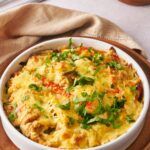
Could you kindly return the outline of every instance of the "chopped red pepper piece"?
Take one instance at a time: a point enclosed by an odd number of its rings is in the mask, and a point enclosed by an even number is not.
[[[117,54],[113,54],[112,56],[114,60],[119,61],[120,59],[118,55]]]
[[[86,105],[86,106],[89,110],[92,106],[92,102],[87,102]]]
[[[94,101],[91,102],[91,101],[86,102],[86,104],[85,108],[88,113],[93,113],[96,109],[98,105],[99,101],[98,103],[98,100],[94,100]]]
[[[83,53],[81,52],[89,49],[88,48],[83,46],[81,48],[80,46],[79,53]]]

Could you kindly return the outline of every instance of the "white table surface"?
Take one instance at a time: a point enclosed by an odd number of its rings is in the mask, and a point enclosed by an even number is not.
[[[134,6],[130,6],[122,3],[117,0],[47,0],[47,3],[66,8],[79,10],[82,11],[93,13],[108,19],[115,23],[127,33],[131,36],[147,51],[148,51],[147,55],[148,55],[150,59],[150,5],[148,6],[139,6],[141,7]]]
[[[150,61],[150,5],[137,7],[138,6],[130,6],[122,3],[117,0],[46,0],[46,4],[47,3],[62,7],[72,9],[88,12],[101,16],[110,20],[115,23],[121,28],[128,34],[134,38],[147,52],[147,56],[148,56]],[[19,1],[19,3],[30,1],[36,1],[38,0],[10,0],[14,2]],[[6,11],[5,6],[4,8],[0,7],[0,12]],[[8,6],[7,9],[9,8]]]

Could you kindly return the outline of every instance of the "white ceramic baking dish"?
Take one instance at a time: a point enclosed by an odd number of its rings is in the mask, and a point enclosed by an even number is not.
[[[148,111],[149,101],[149,87],[147,78],[143,71],[136,61],[123,51],[117,47],[113,46],[116,50],[119,56],[124,59],[129,63],[131,63],[136,70],[141,79],[143,84],[144,94],[144,105],[139,117],[132,127],[128,129],[128,131],[114,140],[111,141],[103,145],[91,148],[88,149],[91,150],[123,150],[127,148],[136,138],[140,132],[143,126],[147,111]],[[9,65],[4,72],[1,78],[0,83],[0,99],[2,100],[4,88],[6,83],[12,74],[17,71],[20,67],[19,63],[23,61],[26,61],[29,57],[31,55],[42,50],[51,49],[56,49],[61,47],[67,44],[70,37],[66,37],[68,38],[60,38],[52,40],[47,41],[39,44],[28,49],[15,58]],[[22,150],[40,150],[57,149],[53,148],[47,147],[37,143],[29,139],[15,129],[8,119],[3,108],[2,102],[1,100],[0,102],[0,114],[3,126],[9,138],[13,141],[16,146]],[[75,37],[73,37],[73,40],[76,45],[80,45],[82,42],[85,46],[90,47],[94,47],[95,49],[99,49],[108,50],[112,45],[109,44],[101,41],[89,38]]]

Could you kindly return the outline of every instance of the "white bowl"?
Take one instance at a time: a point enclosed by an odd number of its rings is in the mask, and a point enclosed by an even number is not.
[[[142,81],[144,90],[144,103],[143,108],[138,119],[136,121],[131,128],[129,128],[127,132],[123,134],[114,140],[100,146],[89,148],[89,150],[123,150],[127,148],[136,138],[140,132],[143,126],[147,111],[148,111],[149,101],[149,87],[147,78],[140,66],[138,65],[136,61],[127,54],[118,48],[114,46],[113,46],[116,50],[119,56],[124,59],[129,63],[131,63],[136,70],[139,76]],[[60,38],[44,42],[30,48],[22,53],[13,60],[6,69],[1,78],[0,85],[0,99],[2,100],[4,88],[6,83],[12,74],[17,71],[20,67],[19,63],[28,59],[31,54],[38,52],[42,50],[51,49],[49,48],[55,49],[59,48],[68,43],[69,37],[65,38]],[[0,114],[3,126],[9,138],[13,141],[16,146],[22,150],[43,150],[54,149],[56,150],[56,148],[51,148],[37,143],[29,139],[15,129],[8,119],[3,108],[2,102],[1,100],[0,103]],[[90,47],[94,47],[95,49],[99,49],[108,50],[112,45],[109,44],[101,41],[89,38],[76,37],[72,37],[75,44],[80,45],[82,42],[84,46]]]

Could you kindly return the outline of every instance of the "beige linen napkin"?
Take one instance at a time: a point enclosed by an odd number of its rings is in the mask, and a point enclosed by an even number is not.
[[[0,13],[0,67],[4,67],[5,62],[10,58],[19,52],[35,44],[39,41],[44,37],[54,38],[59,37],[65,36],[78,35],[96,37],[100,37],[119,42],[131,48],[142,49],[134,40],[121,30],[121,29],[111,22],[101,17],[95,15],[77,11],[62,8],[46,4],[28,4],[11,10],[5,13]]]

